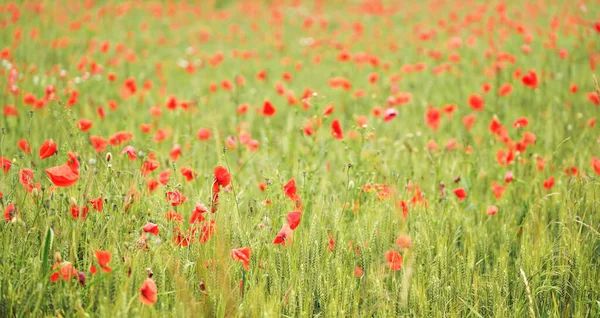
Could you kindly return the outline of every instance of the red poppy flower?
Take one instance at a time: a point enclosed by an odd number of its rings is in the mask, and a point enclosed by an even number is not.
[[[71,214],[73,218],[78,219],[84,220],[86,217],[89,211],[89,209],[87,206],[83,206],[79,207],[74,205],[71,205]]]
[[[112,271],[112,270],[108,265],[111,259],[111,254],[109,251],[95,250],[94,253],[98,263],[104,272],[108,273]]]
[[[197,203],[190,217],[190,224],[199,223],[204,221],[205,219],[203,214],[209,210],[207,208],[203,203],[199,202],[201,203]]]
[[[158,176],[159,182],[163,185],[167,185],[169,178],[171,174],[171,170],[166,170],[159,173],[159,178]]]
[[[39,155],[40,159],[44,159],[53,156],[57,151],[57,144],[51,140],[50,139],[43,142],[40,148]]]
[[[467,194],[464,188],[458,188],[453,191],[456,196],[458,197],[460,202],[462,202],[467,196]]]
[[[554,184],[555,180],[555,178],[553,177],[551,177],[547,179],[543,182],[543,187],[547,190],[551,190]]]
[[[470,131],[476,119],[476,115],[475,114],[471,114],[463,117],[462,122],[465,127],[466,127],[467,131]]]
[[[598,93],[596,92],[591,92],[587,94],[588,101],[589,99],[593,104],[597,106],[600,105],[600,97]]]
[[[395,118],[398,114],[397,110],[393,108],[387,108],[384,114],[384,121],[387,122],[388,122]]]
[[[301,220],[302,212],[298,211],[293,211],[295,212],[289,212],[286,217],[286,220],[291,230],[295,230],[298,226],[299,225]]]
[[[592,160],[591,164],[594,171],[599,175],[600,175],[600,159],[597,158],[597,157],[593,157]]]
[[[89,138],[89,139],[92,144],[92,145],[97,153],[104,151],[109,144],[109,141],[101,137],[91,135]]]
[[[199,174],[190,168],[182,168],[181,171],[181,175],[185,177],[186,181],[189,182],[193,180]]]
[[[86,132],[90,130],[93,124],[94,123],[90,120],[86,119],[80,119],[77,124],[77,126],[81,131]]]
[[[28,141],[24,139],[22,139],[18,141],[18,146],[21,150],[27,154],[29,154],[31,153],[31,149],[30,145]]]
[[[17,117],[19,113],[16,107],[15,107],[11,105],[6,105],[4,108],[4,115],[8,117]]]
[[[503,126],[502,125],[498,120],[497,118],[493,118],[490,123],[489,127],[488,128],[490,132],[496,135],[500,135],[502,131]]]
[[[134,160],[137,158],[137,155],[135,150],[134,147],[129,145],[130,146],[126,146],[121,153],[121,155],[126,154],[128,155],[129,159],[133,161]]]
[[[147,233],[151,233],[156,236],[158,236],[159,232],[159,226],[153,223],[147,223],[143,228],[142,226],[142,230]]]
[[[408,235],[401,235],[397,238],[396,243],[401,249],[409,249],[411,246],[412,241],[410,236]]]
[[[425,116],[425,123],[435,131],[438,129],[441,123],[441,112],[438,108],[431,107],[426,111]]]
[[[143,176],[147,176],[147,174],[155,170],[159,167],[159,163],[157,161],[153,160],[148,160],[144,162],[142,166],[142,172]]]
[[[133,134],[127,131],[122,131],[116,133],[112,135],[109,139],[110,144],[114,146],[119,145],[128,141],[132,139],[133,138]]]
[[[219,193],[220,189],[220,187],[225,187],[229,185],[231,181],[231,176],[227,169],[222,166],[218,166],[214,168],[213,194]]]
[[[288,224],[284,223],[281,229],[274,240],[273,243],[275,245],[279,244],[283,246],[287,246],[291,245],[292,241],[292,230]]]
[[[475,111],[482,111],[484,108],[484,100],[480,95],[476,94],[471,94],[468,99],[468,103],[471,108]]]
[[[495,215],[498,211],[498,207],[493,205],[492,205],[488,207],[486,213],[488,215]]]
[[[153,305],[157,300],[157,288],[156,284],[151,278],[147,278],[143,283],[140,289],[140,299],[143,304],[149,306]]]
[[[492,184],[492,190],[496,199],[496,200],[500,200],[504,193],[506,189],[507,188],[499,184],[495,181],[493,181]]]
[[[276,109],[269,100],[266,100],[263,104],[262,110],[262,114],[265,116],[270,117],[274,116],[277,110]]]
[[[329,251],[333,253],[334,251],[335,245],[335,241],[332,234],[329,234],[329,238],[328,247]]]
[[[31,169],[25,168],[24,168],[19,171],[19,181],[23,186],[24,188],[28,189],[30,185],[34,182],[34,173]]]
[[[178,206],[182,204],[186,201],[186,196],[179,192],[180,191],[174,190],[176,191],[168,191],[166,192],[166,196],[167,202],[168,202],[173,206]]]
[[[231,256],[233,260],[239,261],[243,263],[243,268],[248,271],[249,265],[249,261],[251,254],[251,249],[250,247],[247,247],[243,248],[233,249],[231,252]]]
[[[73,265],[69,262],[64,261],[66,262],[57,262],[53,265],[52,270],[56,270],[50,277],[51,282],[56,282],[60,279],[67,281],[72,278],[78,277],[78,272]]]
[[[522,117],[513,122],[513,127],[516,128],[520,128],[525,127],[529,125],[529,121],[526,117]]]
[[[359,278],[363,276],[363,271],[362,267],[355,267],[355,277]]]
[[[15,207],[15,204],[11,203],[7,205],[4,211],[4,218],[5,222],[10,222],[13,218],[15,215],[17,211]]]
[[[340,123],[338,119],[334,119],[332,122],[331,127],[331,135],[335,137],[335,139],[342,140],[343,138],[343,131]]]
[[[533,89],[537,88],[538,84],[538,82],[537,73],[534,71],[529,71],[527,74],[522,77],[522,83],[527,86],[532,88]]]
[[[292,200],[295,200],[297,197],[297,190],[296,183],[294,178],[292,178],[284,185],[283,189],[286,196]]]
[[[402,269],[403,259],[402,255],[401,255],[397,252],[394,250],[390,250],[386,252],[385,256],[387,261],[388,261],[388,265],[387,265],[390,270],[397,271]]]
[[[498,93],[498,95],[501,96],[506,96],[510,94],[512,90],[512,85],[509,83],[505,83],[499,88]]]
[[[205,243],[214,235],[215,231],[215,221],[214,219],[209,222],[205,222],[201,229],[200,239],[200,243]]]
[[[513,182],[514,176],[512,171],[507,171],[506,176],[505,174],[504,182],[506,183],[510,183],[512,180]]]
[[[92,206],[96,211],[101,212],[102,212],[103,206],[103,200],[101,196],[99,197],[94,199],[90,199],[89,201]]]
[[[183,216],[179,213],[178,213],[175,211],[171,210],[164,214],[164,217],[169,221],[173,221],[179,223],[183,221],[184,220]]]
[[[3,168],[4,173],[8,173],[9,170],[12,165],[12,163],[10,159],[4,157],[0,157],[0,161],[2,165],[2,170]]]
[[[75,154],[69,151],[67,163],[63,165],[46,169],[45,172],[49,177],[53,184],[59,187],[68,187],[74,185],[78,181],[79,175],[79,162]]]
[[[170,156],[171,160],[175,161],[179,160],[180,155],[181,157],[182,150],[180,145],[178,144],[177,144],[173,146],[170,151]]]

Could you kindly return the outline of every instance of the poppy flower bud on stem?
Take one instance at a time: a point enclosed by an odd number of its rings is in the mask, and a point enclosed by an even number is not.
[[[112,158],[112,155],[109,151],[106,155],[106,161],[109,162],[110,162]]]
[[[78,271],[78,280],[80,285],[84,287],[85,287],[86,280],[86,276],[85,273],[80,271],[79,273]]]

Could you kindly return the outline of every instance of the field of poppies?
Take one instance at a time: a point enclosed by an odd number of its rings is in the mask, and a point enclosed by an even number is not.
[[[0,108],[0,207],[4,216],[0,226],[0,316],[155,317],[309,317],[598,317],[600,313],[600,160],[600,89],[595,79],[600,76],[600,3],[595,0],[476,1],[470,0],[386,1],[370,0],[172,1],[56,1],[0,2]]]

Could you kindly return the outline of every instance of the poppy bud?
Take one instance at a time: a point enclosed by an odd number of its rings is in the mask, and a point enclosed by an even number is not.
[[[85,273],[84,273],[80,271],[78,274],[78,280],[80,285],[84,287],[85,287],[86,277]]]
[[[107,152],[106,157],[106,161],[109,162],[110,162],[112,158],[112,154],[109,152]]]

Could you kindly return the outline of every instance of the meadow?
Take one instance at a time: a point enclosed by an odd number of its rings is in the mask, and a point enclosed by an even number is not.
[[[0,166],[0,315],[4,317],[600,317],[600,132],[596,120],[600,120],[600,2],[593,0],[480,1],[468,0],[386,1],[382,0],[164,1],[54,1],[0,2]]]

